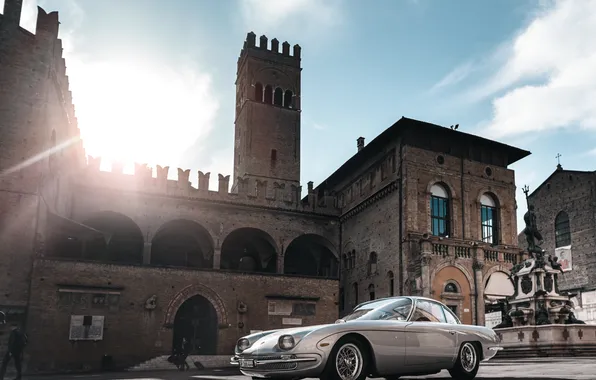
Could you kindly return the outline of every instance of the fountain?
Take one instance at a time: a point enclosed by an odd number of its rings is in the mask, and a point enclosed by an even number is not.
[[[574,306],[569,296],[560,294],[558,283],[558,275],[563,272],[556,256],[547,254],[540,246],[543,239],[537,227],[535,211],[528,199],[529,189],[526,185],[523,189],[526,196],[528,210],[524,216],[525,227],[523,231],[527,244],[526,259],[512,268],[510,277],[514,285],[514,294],[507,299],[508,311],[500,324],[494,327],[501,340],[504,350],[499,352],[499,357],[566,356],[593,356],[596,352],[596,325],[588,325],[576,318],[573,312]]]

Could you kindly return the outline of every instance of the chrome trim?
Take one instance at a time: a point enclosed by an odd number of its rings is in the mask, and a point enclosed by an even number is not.
[[[495,351],[499,351],[504,349],[503,347],[495,346],[491,347],[488,347],[489,350]]]
[[[296,358],[294,359],[286,359],[266,360],[259,360],[255,359],[255,365],[266,364],[290,363],[306,362],[310,362],[318,360],[314,358]]]

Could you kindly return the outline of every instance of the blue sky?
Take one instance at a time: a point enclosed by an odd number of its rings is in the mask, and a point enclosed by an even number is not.
[[[212,171],[211,188],[216,188],[216,173],[232,174],[233,128],[236,61],[247,31],[302,45],[302,184],[312,180],[317,184],[356,152],[356,139],[363,135],[368,142],[403,115],[447,126],[459,122],[461,130],[496,139],[531,151],[531,156],[514,165],[518,190],[518,221],[526,210],[521,187],[526,184],[535,189],[555,168],[557,152],[565,169],[595,170],[596,150],[596,42],[596,33],[596,0],[508,0],[492,1],[464,0],[443,1],[437,0],[173,0],[169,2],[153,0],[24,0],[26,9],[21,25],[34,30],[35,5],[60,12],[61,32],[79,123],[89,153],[126,159],[192,169],[191,179],[196,182],[196,170]]]

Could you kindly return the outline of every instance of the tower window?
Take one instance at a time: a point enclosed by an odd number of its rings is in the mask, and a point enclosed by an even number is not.
[[[259,102],[263,102],[263,85],[260,83],[256,83],[255,85],[255,89],[254,100]]]
[[[269,85],[268,84],[265,88],[264,93],[264,102],[267,104],[272,104],[273,92],[272,87]]]
[[[274,104],[278,106],[282,106],[283,102],[283,90],[279,87],[275,89],[274,96]]]
[[[276,149],[272,149],[271,152],[271,161],[274,162],[276,161],[277,157],[277,153]]]
[[[287,108],[293,108],[292,106],[293,94],[291,90],[286,90],[284,96],[284,107]]]

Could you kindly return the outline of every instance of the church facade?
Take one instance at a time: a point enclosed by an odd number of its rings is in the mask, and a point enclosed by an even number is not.
[[[574,312],[577,318],[591,324],[596,322],[596,287],[592,284],[596,283],[596,273],[593,269],[596,265],[594,254],[596,250],[596,171],[566,170],[559,164],[554,172],[528,195],[528,203],[534,206],[537,227],[545,241],[541,245],[548,255],[556,256],[561,264],[563,272],[559,277],[559,290],[571,294],[573,303],[578,309]],[[523,233],[518,236],[521,248],[525,245],[525,237]]]
[[[7,0],[0,21],[1,36],[0,103],[10,106],[1,108],[0,247],[0,307],[12,320],[25,326],[31,338],[26,360],[31,371],[81,370],[100,369],[103,356],[109,356],[116,367],[131,366],[160,355],[167,355],[184,336],[192,341],[194,355],[229,355],[238,337],[257,330],[332,322],[361,301],[393,295],[422,294],[445,302],[466,323],[485,324],[488,309],[513,290],[506,274],[518,259],[514,172],[507,167],[530,152],[451,129],[403,117],[368,144],[359,137],[354,155],[316,188],[311,181],[303,192],[300,183],[301,47],[249,33],[239,55],[236,88],[234,175],[217,174],[218,190],[208,189],[212,173],[196,172],[198,187],[191,186],[191,169],[176,168],[177,179],[169,179],[174,168],[158,166],[154,169],[138,163],[132,176],[114,164],[111,171],[100,171],[101,158],[84,157],[58,33],[58,15],[39,9],[36,35],[18,27],[22,0]]]

